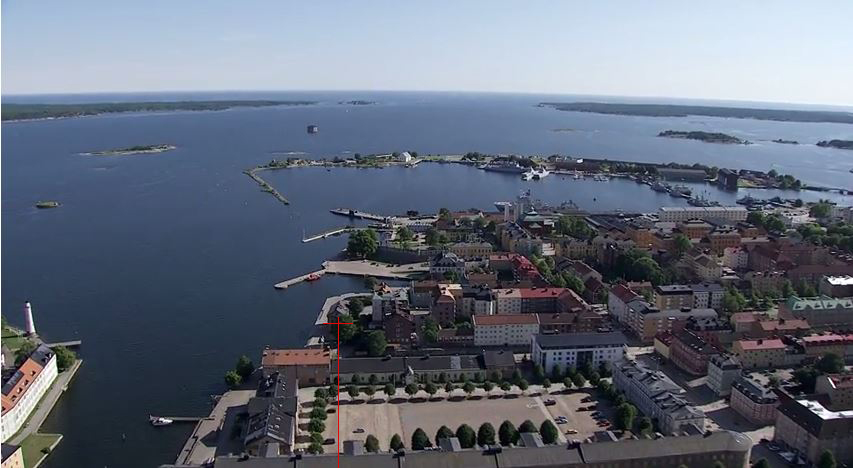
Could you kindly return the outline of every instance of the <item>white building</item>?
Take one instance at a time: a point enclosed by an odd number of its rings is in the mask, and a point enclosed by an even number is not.
[[[572,366],[576,368],[586,363],[591,366],[596,367],[603,363],[609,365],[622,359],[625,354],[628,339],[620,332],[610,332],[608,333],[576,333],[547,335],[539,334],[533,336],[531,342],[531,351],[533,362],[542,365],[546,373],[550,373],[556,364],[564,371]]]
[[[692,219],[711,220],[745,221],[747,217],[747,211],[745,207],[739,206],[715,206],[711,207],[661,207],[658,214],[660,222],[679,222]]]
[[[725,290],[720,284],[714,283],[700,283],[692,285],[693,296],[694,300],[693,308],[698,309],[713,309],[718,311],[722,309],[723,299],[725,295]]]
[[[532,337],[539,332],[538,314],[504,314],[502,315],[474,315],[472,318],[474,330],[474,346],[521,346],[530,343]]]
[[[660,371],[653,371],[634,361],[626,360],[613,365],[613,383],[616,388],[624,393],[626,398],[635,405],[640,412],[651,419],[656,419],[660,432],[666,435],[672,435],[686,430],[686,426],[695,425],[700,430],[704,430],[704,424],[705,416],[704,412],[688,403],[685,397],[685,390],[676,384]]]
[[[22,426],[43,396],[57,377],[58,371],[55,355],[51,349],[41,344],[2,386],[2,437],[2,441],[5,442],[19,431]]]
[[[642,297],[626,286],[621,284],[617,284],[612,287],[608,293],[608,308],[609,314],[613,316],[618,322],[623,323],[627,320],[628,310],[628,303],[642,298]]]
[[[749,254],[743,247],[726,247],[723,252],[721,261],[723,266],[736,270],[743,270],[748,268],[748,262]]]
[[[721,354],[710,357],[708,364],[708,374],[706,384],[717,396],[726,396],[731,394],[731,388],[733,383],[742,374],[742,368],[739,362],[733,356]]]
[[[404,151],[398,154],[397,160],[400,162],[406,163],[410,163],[411,162],[413,158],[411,154],[406,151]]]
[[[497,289],[493,290],[495,301],[495,314],[520,314],[522,311],[522,295],[520,289]]]

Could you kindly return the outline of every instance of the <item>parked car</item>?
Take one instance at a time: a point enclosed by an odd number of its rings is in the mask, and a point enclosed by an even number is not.
[[[333,438],[327,438],[323,440],[323,445],[331,445],[335,444],[335,439]]]
[[[574,429],[569,429],[565,431],[565,434],[569,435],[573,435],[578,433],[578,431]]]
[[[552,406],[556,404],[556,401],[552,399],[547,399],[543,401],[543,402],[545,406]]]
[[[362,428],[356,428],[353,432],[358,434],[363,433],[366,431]]]

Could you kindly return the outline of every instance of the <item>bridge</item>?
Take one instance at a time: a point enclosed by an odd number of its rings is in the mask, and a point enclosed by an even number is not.
[[[346,232],[347,232],[359,229],[352,226],[345,226],[338,228],[332,229],[318,234],[307,237],[303,237],[302,242],[306,243],[327,238],[333,236]]]
[[[68,341],[49,343],[45,343],[45,346],[52,348],[58,346],[62,346],[67,348],[78,347],[82,345],[82,340],[71,340],[73,341]]]

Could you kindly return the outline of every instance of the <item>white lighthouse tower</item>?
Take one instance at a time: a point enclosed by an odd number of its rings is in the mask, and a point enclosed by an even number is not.
[[[25,304],[25,332],[27,336],[31,336],[36,335],[36,329],[34,323],[31,304],[28,300]]]

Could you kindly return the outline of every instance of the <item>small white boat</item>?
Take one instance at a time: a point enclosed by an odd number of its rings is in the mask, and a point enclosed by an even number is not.
[[[166,426],[172,424],[174,421],[170,419],[161,417],[152,418],[154,417],[151,418],[151,424],[154,426]]]

